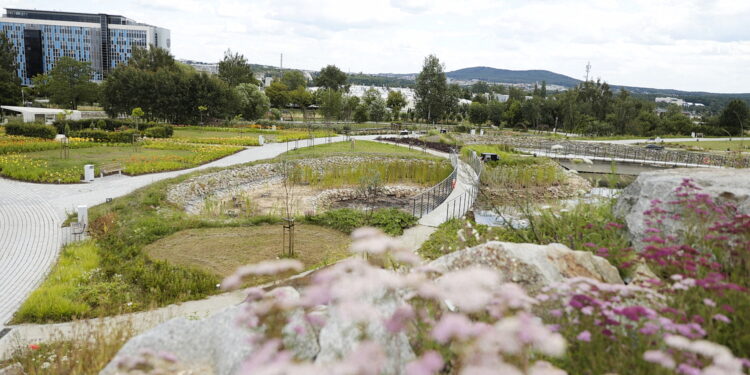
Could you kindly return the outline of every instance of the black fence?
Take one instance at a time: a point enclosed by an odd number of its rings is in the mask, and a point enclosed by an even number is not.
[[[540,151],[548,155],[575,155],[612,160],[619,159],[630,161],[652,162],[665,165],[691,167],[723,167],[746,168],[750,167],[750,158],[745,157],[674,150],[650,149],[644,147],[604,143],[582,142],[544,139],[535,137],[508,137],[490,138],[481,138],[481,143],[496,143],[509,145],[524,151]]]
[[[458,159],[456,154],[452,153],[450,156],[451,162],[454,168],[450,175],[439,183],[425,191],[411,198],[410,201],[411,212],[413,216],[421,218],[426,214],[432,211],[445,201],[452,192],[455,187],[458,169]]]

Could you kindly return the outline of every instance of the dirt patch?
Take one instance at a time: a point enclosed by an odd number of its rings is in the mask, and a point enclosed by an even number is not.
[[[229,228],[202,228],[181,231],[148,245],[145,250],[148,255],[153,258],[184,266],[193,267],[224,277],[230,275],[240,266],[278,258],[282,251],[282,224],[251,227]],[[332,229],[312,225],[298,224],[295,228],[295,247],[296,259],[302,262],[307,269],[335,262],[349,255],[348,247],[350,240],[347,235]],[[268,277],[251,280],[249,284],[258,284],[272,281]]]
[[[502,206],[511,203],[538,203],[551,200],[556,200],[572,198],[577,196],[581,196],[592,189],[591,183],[575,173],[566,172],[566,180],[562,183],[551,186],[535,187],[529,187],[521,189],[495,188],[483,187],[478,200],[478,206],[484,208],[491,208],[499,205]]]

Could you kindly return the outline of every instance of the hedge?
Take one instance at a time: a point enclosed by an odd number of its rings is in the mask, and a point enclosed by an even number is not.
[[[68,120],[56,121],[53,124],[61,134],[62,133],[66,124],[68,125],[71,131],[76,131],[88,129],[98,129],[110,131],[114,131],[123,128],[136,128],[135,123],[131,120],[104,118],[100,119]],[[164,124],[153,122],[139,122],[138,125],[139,130],[143,130],[157,126],[164,126]]]
[[[131,143],[133,140],[133,136],[138,133],[136,130],[131,129],[120,131],[111,131],[113,132],[97,129],[83,129],[85,130],[73,131],[71,132],[70,137],[81,138],[87,138],[93,140],[94,142],[113,143]]]
[[[6,134],[49,139],[54,139],[58,132],[54,126],[35,123],[24,123],[12,122],[5,125]]]
[[[156,126],[148,128],[143,132],[144,135],[151,138],[171,138],[174,132],[174,128],[170,125],[159,125],[161,126]]]

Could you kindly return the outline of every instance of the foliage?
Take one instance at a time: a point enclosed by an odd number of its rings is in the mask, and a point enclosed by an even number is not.
[[[425,58],[422,70],[417,77],[415,86],[416,106],[416,110],[420,118],[424,119],[428,122],[433,122],[439,120],[445,111],[445,107],[453,104],[448,102],[447,89],[447,82],[443,66],[435,55],[430,55]]]
[[[29,295],[14,317],[15,322],[23,322],[46,323],[53,321],[65,321],[89,316],[90,307],[80,300],[81,290],[79,286],[82,281],[90,277],[91,273],[95,271],[99,265],[99,248],[93,240],[83,241],[65,246],[51,272],[42,284]]]
[[[269,99],[271,106],[278,108],[283,108],[289,103],[288,86],[279,80],[273,80],[271,84],[265,89],[265,93]]]
[[[47,139],[54,139],[58,132],[54,126],[36,123],[10,122],[4,126],[6,134]]]
[[[306,217],[305,221],[315,224],[332,228],[346,233],[350,233],[356,229],[365,226],[371,226],[379,228],[391,235],[401,235],[405,229],[415,225],[418,219],[411,215],[397,209],[391,208],[374,210],[371,214],[355,209],[342,208],[328,211],[317,215]]]
[[[321,70],[315,79],[315,85],[322,88],[337,91],[341,89],[346,85],[347,79],[347,75],[337,67],[334,65],[328,65]]]
[[[387,159],[381,158],[351,165],[326,165],[321,167],[303,166],[293,168],[290,174],[291,181],[295,183],[329,188],[344,186],[358,186],[363,178],[378,174],[383,183],[388,184],[403,182],[408,182],[425,186],[432,186],[443,180],[452,172],[453,168],[446,160],[432,161],[405,159]]]
[[[245,120],[254,120],[263,117],[270,108],[270,102],[268,97],[255,85],[248,83],[243,83],[236,86],[235,89],[239,102],[239,111]]]
[[[42,160],[31,159],[23,154],[9,154],[0,156],[0,175],[13,179],[25,181],[45,183],[76,183],[81,181],[83,172],[81,168],[73,168],[51,169],[46,161]]]
[[[144,148],[148,149],[161,150],[191,151],[187,156],[175,155],[156,156],[152,157],[134,155],[124,161],[124,167],[123,172],[127,174],[134,175],[167,171],[184,169],[194,167],[232,154],[242,150],[244,148],[235,146],[201,145],[195,145],[165,141],[152,140],[147,142]]]
[[[750,111],[746,102],[738,99],[730,101],[722,111],[719,118],[719,126],[734,135],[744,135],[740,132],[749,127],[748,119],[750,118]]]
[[[369,112],[369,108],[365,103],[361,103],[355,107],[354,116],[353,118],[355,122],[359,123],[363,123],[368,121],[370,116]]]
[[[297,70],[289,70],[285,71],[281,78],[281,82],[287,87],[289,91],[293,91],[307,86],[307,80],[302,72]]]
[[[328,120],[332,120],[334,119],[338,120],[342,119],[344,101],[344,97],[341,91],[328,88],[324,90],[318,90],[319,94],[322,115]]]
[[[163,125],[159,126],[150,127],[143,131],[144,135],[151,138],[171,138],[174,132],[174,128],[170,125]]]
[[[152,48],[148,50],[135,49],[134,56],[127,65],[120,65],[109,73],[102,86],[102,105],[111,117],[130,114],[132,108],[141,107],[147,120],[162,120],[172,123],[196,123],[206,116],[210,118],[223,118],[236,115],[237,98],[234,91],[222,80],[209,74],[179,69],[169,53],[158,48]],[[206,111],[201,111],[198,107],[205,107]]]
[[[60,143],[56,141],[48,139],[34,138],[19,136],[0,136],[0,154],[21,153],[58,149],[61,147]],[[69,148],[78,148],[89,147],[91,144],[87,142],[69,142]]]
[[[480,125],[485,123],[488,119],[488,114],[487,105],[477,102],[472,102],[469,108],[469,120],[471,123]]]
[[[72,131],[70,137],[89,139],[94,142],[109,143],[132,143],[136,134],[138,134],[137,130],[131,129],[120,131],[111,131],[113,132],[97,129],[85,129],[77,131]],[[150,127],[147,131],[151,129]]]
[[[387,107],[391,110],[395,120],[398,120],[402,108],[407,105],[406,99],[400,90],[393,90],[388,92],[386,103]]]
[[[259,83],[254,76],[250,65],[244,56],[238,53],[233,53],[229,48],[224,54],[224,59],[218,63],[218,77],[228,84],[232,88],[236,87],[242,84],[256,85],[256,87]]]
[[[99,95],[97,84],[90,81],[92,79],[93,73],[90,63],[85,61],[78,61],[71,57],[64,56],[57,60],[53,68],[49,73],[48,87],[46,88],[50,95],[50,101],[64,106],[68,108],[76,109],[79,104],[83,102],[92,102],[97,100]]]
[[[16,54],[14,50],[13,45],[5,33],[0,33],[0,103],[11,105],[16,105],[21,102],[22,97],[21,92],[21,81],[18,75],[16,59]]]

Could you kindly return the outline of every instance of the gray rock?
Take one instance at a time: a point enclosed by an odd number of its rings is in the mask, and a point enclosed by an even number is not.
[[[548,285],[561,281],[566,278],[585,277],[608,283],[622,284],[623,282],[616,268],[605,259],[587,251],[576,251],[560,244],[539,245],[493,241],[480,245],[448,254],[430,262],[429,266],[445,272],[476,266],[482,266],[497,270],[502,282],[513,282],[523,286],[530,292],[535,292]]]
[[[360,341],[363,333],[371,340],[379,344],[384,349],[387,360],[385,367],[381,370],[381,374],[402,374],[406,364],[416,358],[410,344],[407,335],[403,332],[394,335],[387,331],[382,321],[369,321],[364,327],[364,333],[361,325],[353,321],[344,313],[335,309],[331,309],[326,323],[319,333],[319,339],[320,351],[314,363],[323,365],[339,359],[352,351]],[[362,297],[367,299],[376,306],[378,314],[383,317],[388,317],[403,303],[400,298],[391,292],[384,292]]]
[[[248,331],[240,327],[236,323],[235,318],[241,310],[241,306],[233,306],[208,318],[200,320],[192,320],[184,318],[176,318],[166,322],[129,340],[120,350],[113,361],[108,364],[100,373],[100,375],[118,374],[117,363],[117,357],[137,357],[143,349],[148,349],[158,352],[167,352],[176,356],[182,366],[189,368],[210,368],[214,374],[223,375],[230,375],[236,373],[242,360],[250,354],[251,348],[248,342]]]
[[[23,366],[19,363],[15,363],[11,365],[3,368],[0,368],[0,375],[24,375],[25,373]]]
[[[750,169],[727,169],[685,168],[641,173],[634,182],[622,191],[615,207],[615,214],[625,220],[635,247],[639,250],[643,249],[642,239],[647,236],[645,232],[647,228],[644,212],[650,208],[653,200],[658,199],[665,203],[660,206],[670,213],[674,213],[674,206],[667,203],[676,199],[675,191],[686,177],[692,179],[694,183],[702,188],[702,192],[710,195],[720,201],[729,201],[736,205],[741,213],[750,213]],[[678,224],[672,221],[665,221],[666,233],[680,235],[681,228]]]

